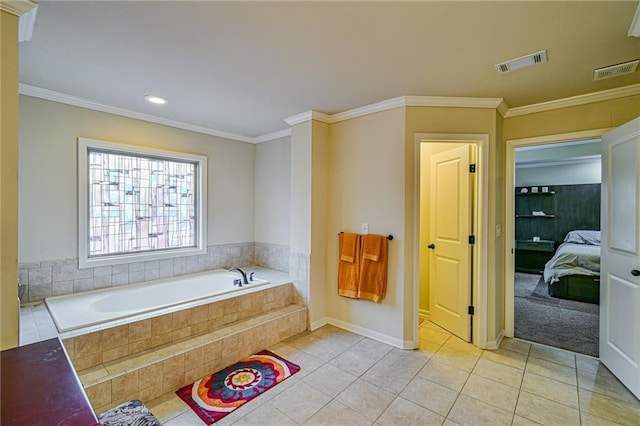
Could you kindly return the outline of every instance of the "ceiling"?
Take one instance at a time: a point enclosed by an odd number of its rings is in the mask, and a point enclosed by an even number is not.
[[[183,2],[40,1],[32,39],[20,44],[20,83],[112,107],[238,136],[239,140],[250,140],[288,128],[284,118],[309,110],[332,114],[404,95],[501,98],[512,108],[640,83],[640,71],[624,76],[593,82],[593,69],[640,58],[640,38],[626,36],[639,2],[631,1],[458,2],[334,2]],[[549,62],[501,75],[494,70],[494,64],[546,49]],[[142,96],[155,93],[170,100],[165,106],[150,105]]]

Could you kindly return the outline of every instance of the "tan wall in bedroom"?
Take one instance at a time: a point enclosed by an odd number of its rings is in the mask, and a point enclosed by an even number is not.
[[[19,320],[17,259],[18,255],[18,155],[18,17],[3,11],[0,14],[0,29],[1,33],[0,46],[0,95],[1,101],[0,124],[1,128],[0,165],[1,176],[0,197],[0,260],[1,264],[0,279],[1,314],[0,319],[1,329],[0,350],[18,346]]]
[[[328,191],[330,195],[327,202],[327,291],[327,316],[368,331],[389,343],[401,346],[405,340],[403,328],[404,299],[409,280],[406,275],[405,194],[405,108],[398,108],[332,124],[330,128],[330,140],[328,154]],[[380,234],[393,234],[395,238],[389,242],[388,261],[388,285],[385,299],[380,303],[342,297],[337,295],[337,269],[338,249],[337,236],[338,232],[359,232],[361,222],[369,223],[369,233]]]
[[[489,183],[488,194],[488,249],[486,254],[488,274],[487,293],[487,329],[485,337],[488,342],[493,342],[498,338],[504,328],[503,307],[503,275],[502,266],[503,238],[495,236],[496,225],[502,226],[504,200],[502,186],[504,185],[502,168],[503,146],[499,141],[499,115],[495,109],[427,107],[407,107],[406,112],[406,158],[405,217],[406,252],[414,256],[414,236],[419,238],[419,230],[414,228],[418,222],[414,216],[418,210],[414,203],[416,193],[418,180],[414,169],[419,151],[416,147],[415,137],[416,133],[475,134],[487,134],[489,138],[489,164],[483,166],[488,168],[488,179]],[[416,296],[405,297],[404,318],[405,339],[409,339],[413,324],[411,303]],[[407,291],[413,292],[414,260],[407,256],[405,276]]]
[[[202,134],[27,96],[20,96],[20,141],[19,180],[20,188],[19,211],[20,216],[19,235],[20,241],[19,262],[37,262],[77,257],[77,138],[81,137],[206,155],[208,159],[208,240],[207,245],[254,242],[254,228],[255,145]]]

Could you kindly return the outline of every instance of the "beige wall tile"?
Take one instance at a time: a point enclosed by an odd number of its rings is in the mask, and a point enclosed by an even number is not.
[[[185,358],[184,354],[181,354],[163,361],[163,376],[166,378],[170,376],[183,376],[185,371]]]
[[[111,399],[114,403],[121,400],[134,399],[138,397],[139,371],[135,371],[112,379]]]
[[[129,353],[129,347],[125,344],[124,346],[116,347],[111,349],[105,350],[102,354],[102,362],[104,363],[112,361],[118,359],[126,357]]]
[[[151,319],[151,329],[152,337],[157,337],[169,333],[173,332],[172,323],[172,318],[173,318],[171,314],[168,314],[157,317]]]
[[[172,327],[173,331],[183,329],[189,326],[191,322],[192,313],[192,309],[188,309],[172,313],[173,319],[173,325]]]
[[[97,383],[98,380],[103,378],[109,375],[108,371],[104,367],[100,366],[97,366],[92,368],[84,370],[81,375],[79,373],[79,378],[81,382],[85,386],[90,383]]]
[[[191,336],[191,328],[192,327],[188,326],[187,327],[179,329],[174,330],[171,335],[171,340],[172,342],[176,342],[182,339],[184,339],[190,336]]]
[[[97,366],[102,364],[102,352],[91,355],[74,359],[72,362],[77,372],[79,372],[89,368]]]
[[[209,321],[214,320],[221,319],[224,315],[224,306],[222,301],[218,302],[216,302],[208,305],[208,311],[207,318]]]
[[[190,328],[191,335],[195,335],[200,334],[205,332],[209,329],[208,326],[208,320],[205,319],[205,322],[201,322],[194,324],[191,325]]]
[[[73,338],[68,338],[70,339],[66,339],[62,340],[63,344],[68,355],[71,360],[75,359],[75,339]]]
[[[151,333],[152,319],[146,319],[148,320],[139,321],[132,323],[128,325],[129,339],[129,343],[132,343],[151,338],[152,334]]]
[[[98,353],[102,351],[102,331],[97,331],[99,332],[88,333],[74,338],[75,352],[75,358],[82,358]]]
[[[134,342],[129,344],[129,353],[131,354],[135,354],[146,350],[151,348],[152,346],[152,338],[147,338],[149,339],[145,339]]]
[[[110,405],[112,400],[111,398],[112,390],[111,385],[112,385],[111,381],[106,381],[86,388],[85,391],[93,407],[100,407]]]
[[[202,366],[204,363],[204,350],[203,346],[198,348],[194,349],[187,352],[184,355],[185,368],[188,369],[194,368],[197,366]]]
[[[203,305],[192,308],[192,312],[190,325],[202,323],[206,323],[208,320],[208,313],[209,309],[208,305]]]
[[[188,384],[188,383],[192,383],[200,379],[206,375],[206,374],[210,374],[205,371],[204,366],[205,365],[200,365],[200,366],[190,369],[188,369],[185,373],[185,375],[184,382]]]
[[[139,398],[142,402],[147,403],[155,398],[159,397],[163,394],[163,390],[162,383],[161,383],[142,389],[140,389],[139,394]]]
[[[159,385],[161,389],[163,378],[163,363],[158,362],[142,368],[139,371],[139,389],[144,389]]]
[[[222,351],[222,345],[221,341],[215,341],[205,345],[203,348],[203,359],[205,364],[209,364],[219,362],[221,358]]]
[[[172,331],[167,333],[155,336],[154,335],[151,339],[151,347],[154,348],[164,345],[168,343],[172,342]]]
[[[164,377],[163,382],[163,393],[173,392],[178,389],[187,384],[188,383],[184,383],[184,373],[178,376],[174,376]]]
[[[121,326],[115,327],[103,330],[102,335],[102,344],[105,349],[122,346],[128,343],[128,325],[123,325]]]

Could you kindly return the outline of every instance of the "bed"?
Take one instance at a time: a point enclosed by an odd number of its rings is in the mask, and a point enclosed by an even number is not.
[[[575,230],[568,233],[563,242],[557,249],[552,258],[546,263],[543,274],[548,287],[549,296],[592,303],[599,303],[600,253],[600,231]]]

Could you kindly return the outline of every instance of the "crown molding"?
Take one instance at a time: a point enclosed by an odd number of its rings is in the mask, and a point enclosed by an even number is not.
[[[52,101],[117,115],[186,130],[218,137],[251,143],[256,143],[255,138],[226,132],[186,123],[146,114],[106,105],[87,99],[66,94],[21,83],[19,83],[19,93],[23,95],[30,96]]]
[[[405,96],[402,96],[367,105],[342,112],[331,115],[331,123],[334,123],[351,119],[371,114],[396,108],[406,106]]]
[[[331,124],[355,118],[400,107],[418,107],[422,106],[431,107],[483,108],[496,109],[504,116],[504,112],[508,110],[508,107],[501,98],[481,98],[459,97],[417,96],[401,96],[330,115],[311,110],[286,118],[285,122],[290,125],[298,124],[312,119]]]
[[[284,120],[287,124],[291,126],[312,120],[320,121],[329,124],[333,123],[332,116],[318,111],[311,110],[301,113],[285,118]]]
[[[496,109],[504,101],[500,98],[484,98],[462,97],[450,97],[428,96],[405,96],[405,106],[447,107],[474,108],[485,108]]]
[[[640,83],[618,88],[585,94],[562,99],[555,100],[521,107],[510,108],[504,116],[506,118],[514,117],[542,112],[558,109],[583,105],[591,103],[600,102],[625,97],[632,96],[640,94]]]
[[[29,0],[0,0],[0,10],[4,11],[19,17],[20,16],[28,12],[33,8],[37,6],[37,3]]]
[[[291,129],[289,128],[267,134],[261,135],[254,138],[254,143],[258,144],[261,143],[278,139],[292,135],[291,134]]]

